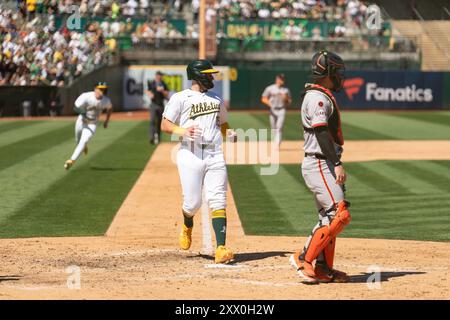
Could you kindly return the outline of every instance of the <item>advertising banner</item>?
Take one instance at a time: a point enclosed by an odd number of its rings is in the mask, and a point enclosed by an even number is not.
[[[124,110],[129,110],[146,109],[149,105],[149,100],[145,92],[148,88],[148,82],[153,80],[157,71],[160,71],[164,74],[163,79],[170,91],[170,96],[176,92],[181,91],[190,87],[191,81],[187,79],[186,70],[186,66],[179,66],[163,65],[157,66],[135,65],[127,68],[124,73],[123,86],[123,98]],[[229,68],[225,66],[214,66],[221,72],[215,75],[215,85],[212,91],[219,95],[228,108],[230,97]]]
[[[443,108],[443,86],[444,74],[439,72],[399,71],[379,72],[346,72],[346,79],[343,90],[335,96],[343,109],[439,109]]]

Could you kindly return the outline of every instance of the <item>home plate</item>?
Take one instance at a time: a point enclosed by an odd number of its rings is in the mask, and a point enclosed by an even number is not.
[[[204,267],[208,269],[216,269],[227,268],[234,269],[247,267],[246,265],[242,264],[205,264]]]

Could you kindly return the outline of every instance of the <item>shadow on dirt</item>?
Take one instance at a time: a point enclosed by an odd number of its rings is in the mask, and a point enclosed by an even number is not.
[[[276,257],[288,257],[288,255],[292,254],[292,252],[286,251],[272,251],[270,252],[266,252],[244,253],[239,253],[235,254],[235,258],[231,264],[238,263],[253,261],[262,260],[267,258]],[[202,258],[208,260],[214,261],[214,257],[209,255],[201,254],[201,253],[194,256],[187,257],[190,258]]]
[[[350,279],[349,283],[372,283],[378,281],[382,282],[386,282],[390,280],[392,278],[400,277],[412,275],[416,275],[425,274],[426,272],[403,271],[399,271],[397,272],[380,272],[378,276],[374,273],[365,273],[358,275],[349,275]]]
[[[15,275],[0,275],[0,284],[1,282],[12,281],[19,281],[22,277],[23,276]]]
[[[246,262],[251,261],[262,260],[267,258],[278,257],[287,257],[292,253],[288,251],[268,251],[270,252],[265,252],[245,253],[239,253],[235,254],[235,260],[234,260],[236,263],[241,262]]]

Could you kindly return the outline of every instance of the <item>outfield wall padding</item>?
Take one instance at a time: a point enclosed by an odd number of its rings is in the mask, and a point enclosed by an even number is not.
[[[336,96],[341,108],[351,110],[384,109],[406,110],[413,109],[424,109],[428,110],[450,108],[450,73],[438,72],[403,71],[349,71],[345,73],[347,79],[343,89]],[[231,100],[230,104],[232,109],[263,109],[267,108],[260,102],[261,95],[265,87],[273,83],[276,74],[285,73],[286,85],[291,91],[293,102],[290,108],[294,109],[299,107],[299,99],[305,83],[310,81],[309,73],[302,70],[295,70],[284,68],[273,68],[267,69],[252,67],[237,68],[237,79],[231,82]]]
[[[13,117],[26,116],[49,115],[50,100],[55,98],[57,91],[57,87],[45,86],[0,86],[0,117]],[[25,104],[29,107],[25,107],[26,111],[24,113],[24,101],[29,101]]]

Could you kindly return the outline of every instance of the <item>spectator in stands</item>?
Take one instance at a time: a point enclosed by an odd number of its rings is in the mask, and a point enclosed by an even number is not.
[[[119,17],[120,13],[120,6],[117,1],[113,1],[111,5],[111,18],[113,19],[117,19]]]
[[[148,13],[149,7],[149,0],[140,0],[140,7],[139,12],[141,16],[143,16],[150,15],[149,11]]]
[[[107,62],[109,58],[109,47],[105,45],[105,41],[102,31],[97,24],[89,25],[85,33],[72,32],[64,28],[59,30],[55,29],[53,20],[43,27],[37,28],[35,22],[23,23],[18,31],[15,19],[10,12],[0,9],[0,33],[4,35],[0,41],[0,84],[21,85],[27,85],[42,84],[53,85],[70,80]],[[65,5],[71,3],[66,0]],[[66,70],[72,70],[67,74]],[[36,16],[35,20],[40,18]]]
[[[303,26],[301,23],[297,25],[295,25],[295,21],[294,20],[290,20],[288,24],[285,28],[284,30],[285,34],[285,39],[290,40],[299,40],[301,39],[301,35],[303,31]]]
[[[28,19],[31,20],[34,18],[36,11],[36,0],[26,0],[26,6]]]
[[[334,29],[334,33],[335,37],[344,37],[346,34],[346,27],[342,24],[337,24]]]

